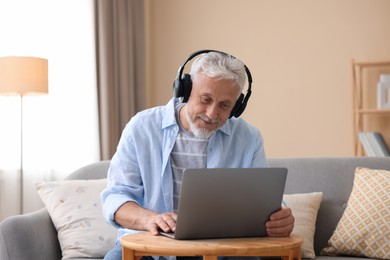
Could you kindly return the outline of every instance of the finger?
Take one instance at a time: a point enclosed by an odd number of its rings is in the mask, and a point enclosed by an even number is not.
[[[159,234],[158,230],[158,226],[155,224],[151,224],[149,228],[149,232],[150,231],[152,235],[157,235]]]
[[[276,220],[286,218],[290,216],[291,215],[292,215],[291,209],[287,207],[285,207],[277,211],[272,214],[271,213],[270,220]]]
[[[270,220],[266,222],[266,227],[269,228],[274,228],[288,226],[294,224],[294,217],[290,215],[291,216],[289,216],[285,218],[273,220]]]
[[[294,222],[291,222],[291,220],[281,220],[279,221],[271,221],[267,222],[266,226],[267,234],[270,236],[288,236],[290,235],[292,231],[294,226]]]
[[[287,227],[289,228],[294,226],[294,218],[293,216],[289,216],[289,217],[281,219],[274,220],[270,220],[267,222],[266,223],[266,228],[270,229],[274,229]],[[291,230],[292,232],[292,229]]]
[[[177,214],[172,212],[168,212],[167,214],[172,217],[172,218],[176,223],[177,219]]]
[[[157,224],[159,229],[165,232],[169,232],[173,230],[171,228],[164,219],[163,217],[162,217],[158,219],[156,223]]]
[[[274,225],[270,225],[266,228],[268,233],[273,236],[289,236],[293,230],[294,226],[294,222],[287,222],[288,224],[285,223],[281,224],[271,223]]]
[[[268,236],[277,237],[286,237],[290,235],[292,230],[292,226],[290,225],[288,226],[272,228],[268,228],[266,229]]]
[[[166,223],[165,222],[160,215],[158,215],[154,217],[148,222],[147,226],[147,230],[148,230],[154,235],[158,234],[159,231],[169,232],[170,230]]]
[[[267,234],[271,236],[289,236],[291,233],[293,229],[295,220],[293,216],[292,215],[288,215],[287,217],[279,219],[273,220],[269,220],[266,224]],[[280,217],[279,215],[275,217]]]
[[[175,220],[174,215],[168,214],[163,214],[161,220],[161,222],[159,222],[160,227],[166,232],[173,231],[175,231],[176,225],[176,218]]]

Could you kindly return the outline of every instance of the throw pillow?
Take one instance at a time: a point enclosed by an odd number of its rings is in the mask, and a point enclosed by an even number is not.
[[[377,170],[359,167],[355,172],[355,176],[353,188],[346,208],[333,234],[328,242],[328,246],[321,251],[321,255],[348,255],[382,259],[390,259],[390,171],[381,170]]]
[[[50,215],[54,225],[57,230],[59,242],[62,250],[63,259],[97,257],[103,257],[107,251],[114,247],[116,239],[117,232],[115,228],[106,223],[103,217],[100,199],[100,193],[106,185],[106,179],[98,180],[72,180],[53,182],[42,182],[36,183],[36,188]]]
[[[295,218],[295,222],[294,227],[292,234],[305,238],[301,247],[301,254],[302,258],[315,258],[314,245],[314,236],[316,224],[317,214],[322,200],[323,194],[322,192],[313,192],[315,193],[293,194],[284,194],[283,199],[291,210]]]

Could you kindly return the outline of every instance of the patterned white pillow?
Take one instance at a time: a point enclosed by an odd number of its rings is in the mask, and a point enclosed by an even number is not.
[[[302,258],[315,258],[314,245],[314,238],[316,223],[317,215],[323,196],[323,192],[312,192],[314,193],[291,194],[284,194],[283,199],[290,208],[295,218],[294,228],[292,234],[305,238],[301,247],[301,254]]]
[[[117,234],[117,230],[105,222],[102,213],[102,208],[100,200],[100,193],[106,185],[106,179],[100,179],[98,180],[72,180],[53,182],[42,182],[36,183],[36,188],[50,215],[54,225],[57,230],[59,242],[62,250],[63,259],[97,257],[103,257],[107,251],[114,247]]]
[[[359,167],[355,171],[355,176],[353,188],[349,198],[347,206],[333,234],[328,242],[329,246],[321,250],[321,255],[346,255],[361,256],[380,259],[390,259],[390,171],[370,169]]]

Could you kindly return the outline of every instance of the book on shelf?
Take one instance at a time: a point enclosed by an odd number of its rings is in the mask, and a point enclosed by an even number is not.
[[[381,133],[377,132],[374,132],[369,131],[365,132],[359,132],[359,139],[364,149],[366,155],[372,157],[383,157],[390,156],[390,152]]]
[[[377,108],[380,109],[390,109],[390,74],[381,74],[380,77],[377,88]]]

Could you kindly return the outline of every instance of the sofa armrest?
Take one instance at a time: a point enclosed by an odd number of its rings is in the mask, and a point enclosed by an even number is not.
[[[57,232],[47,211],[44,207],[43,209],[27,214],[8,217],[0,223],[0,259],[5,260],[17,259],[21,260],[40,259],[61,259],[62,255],[57,235]]]

